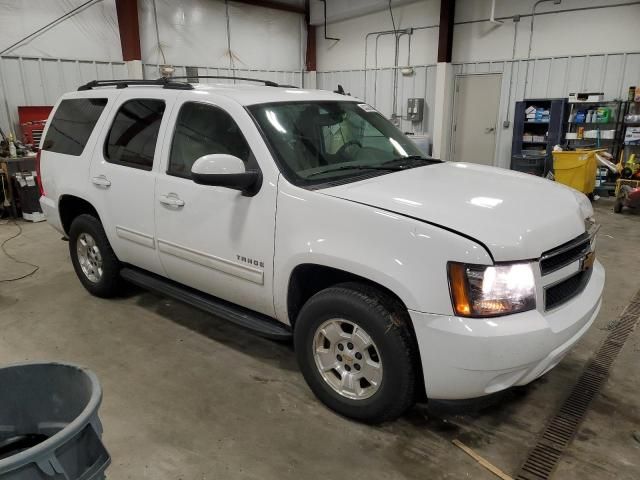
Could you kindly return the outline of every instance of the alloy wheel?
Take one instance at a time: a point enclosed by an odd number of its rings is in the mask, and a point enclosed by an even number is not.
[[[348,320],[336,318],[322,323],[317,329],[314,336],[313,352],[316,365],[320,374],[327,384],[336,392],[344,397],[355,400],[363,400],[371,397],[379,390],[383,377],[383,365],[379,350],[369,335],[362,327]]]
[[[101,253],[94,239],[90,234],[84,232],[79,235],[76,246],[77,254],[77,258],[82,271],[88,280],[94,283],[98,283],[102,277],[103,273],[103,262]]]

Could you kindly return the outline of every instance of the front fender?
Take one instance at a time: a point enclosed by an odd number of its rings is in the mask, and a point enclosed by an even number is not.
[[[274,301],[277,319],[288,323],[287,298],[289,280],[293,271],[298,265],[311,263],[339,269],[368,279],[393,291],[410,310],[447,315],[453,313],[449,294],[447,276],[447,261],[456,261],[491,265],[493,260],[482,246],[453,232],[404,216],[357,203],[323,194],[321,190],[311,191],[292,186],[282,179],[279,186],[276,225],[274,283]]]

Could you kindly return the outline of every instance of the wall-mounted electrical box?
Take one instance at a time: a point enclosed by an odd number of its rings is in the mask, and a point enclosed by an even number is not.
[[[424,108],[424,102],[425,102],[423,98],[409,98],[407,105],[407,120],[414,122],[419,122],[423,120]]]

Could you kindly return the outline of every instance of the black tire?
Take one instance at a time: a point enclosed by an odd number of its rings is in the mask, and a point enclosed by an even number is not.
[[[91,215],[87,214],[82,214],[75,218],[71,225],[69,233],[69,250],[73,266],[77,276],[87,291],[96,296],[106,298],[112,297],[118,294],[123,281],[120,276],[120,263],[113,251],[110,245],[101,223],[98,219]],[[77,244],[79,237],[84,233],[88,234],[93,238],[102,258],[102,274],[98,281],[91,281],[83,271],[78,256]]]
[[[381,291],[359,283],[344,283],[321,291],[308,300],[299,313],[294,330],[294,340],[297,359],[304,378],[317,397],[330,408],[344,416],[367,423],[379,423],[397,418],[415,403],[416,395],[416,378],[419,371],[417,345],[410,329],[410,319],[404,306]],[[347,398],[336,391],[321,375],[314,359],[314,344],[316,331],[324,322],[336,318],[344,319],[363,328],[373,341],[380,353],[383,375],[377,391],[370,398],[358,399]]]
[[[618,198],[614,204],[614,205],[613,209],[614,213],[621,213],[623,209],[623,202],[620,200]]]

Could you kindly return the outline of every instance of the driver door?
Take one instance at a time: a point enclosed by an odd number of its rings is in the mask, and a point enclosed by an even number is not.
[[[156,234],[160,259],[169,278],[217,297],[274,316],[272,290],[276,189],[276,181],[265,178],[259,191],[255,196],[245,196],[240,191],[222,187],[195,184],[191,178],[191,167],[198,158],[208,154],[229,154],[240,158],[248,169],[259,169],[259,161],[253,152],[265,152],[255,126],[245,111],[238,105],[215,105],[208,103],[185,101],[174,109],[171,123],[173,132],[168,134],[163,153],[163,165],[156,182],[155,203]]]

